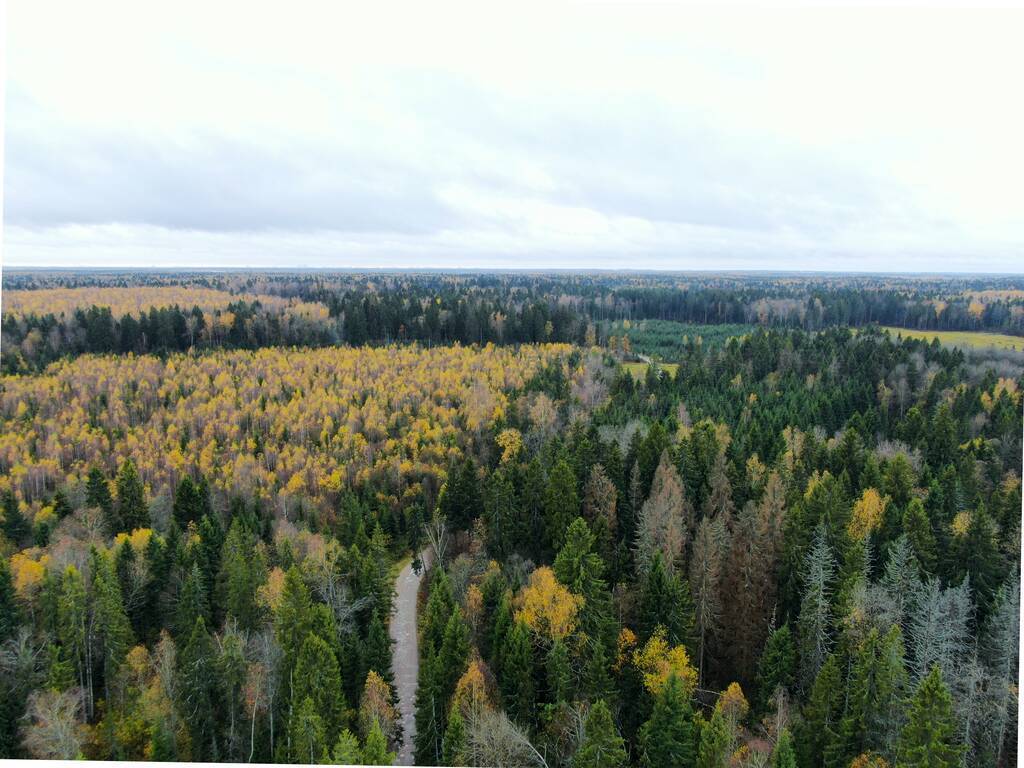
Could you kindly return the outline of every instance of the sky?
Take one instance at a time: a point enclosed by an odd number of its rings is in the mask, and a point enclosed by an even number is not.
[[[688,269],[1024,272],[1024,101],[1022,94],[1024,8],[822,7],[554,4],[128,2],[32,2],[7,4],[3,261],[7,266]]]

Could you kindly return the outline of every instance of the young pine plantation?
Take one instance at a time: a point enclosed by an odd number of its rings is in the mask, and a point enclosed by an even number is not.
[[[842,768],[1012,766],[1017,760],[1022,363],[1010,350],[982,355],[877,329],[728,326],[674,339],[672,324],[579,326],[579,336],[550,321],[537,332],[566,343],[524,342],[526,319],[508,342],[432,339],[426,325],[400,322],[409,340],[348,345],[322,335],[327,311],[305,311],[300,300],[325,300],[340,328],[353,323],[322,295],[235,304],[210,287],[194,297],[209,317],[192,330],[207,346],[192,350],[181,329],[159,354],[119,348],[123,325],[73,309],[24,331],[0,384],[0,757],[390,764],[405,755],[424,765],[537,766],[556,768],[795,766]],[[397,565],[408,557],[422,575],[416,608],[417,667],[395,669],[391,628]],[[118,315],[161,318],[154,301],[192,306],[180,287],[153,287],[146,298],[116,294]],[[216,321],[232,305],[248,319],[234,342],[217,338]],[[94,343],[70,330],[77,323],[114,334]],[[416,679],[413,701],[401,701],[396,676]],[[647,343],[664,373],[635,359]],[[19,296],[19,311],[36,312],[44,298]],[[311,344],[283,346],[292,333],[313,333]],[[106,352],[61,353],[62,337],[82,348]]]

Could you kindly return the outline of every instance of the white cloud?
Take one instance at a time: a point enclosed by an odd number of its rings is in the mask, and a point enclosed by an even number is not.
[[[759,9],[621,5],[487,6],[293,4],[178,3],[160,8],[148,4],[31,2],[9,7],[5,260],[20,264],[137,264],[679,267],[1020,270],[1024,217],[1018,186],[1024,172],[1024,102],[1017,96],[1024,57],[1018,38],[1024,13],[1019,10],[828,8]]]

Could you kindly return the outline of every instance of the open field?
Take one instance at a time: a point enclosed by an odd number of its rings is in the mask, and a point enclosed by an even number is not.
[[[622,364],[637,381],[645,379],[648,363],[643,362],[628,362]],[[678,363],[654,363],[658,368],[664,370],[674,378],[679,367]]]
[[[1024,350],[1024,337],[993,333],[961,331],[926,331],[887,326],[882,327],[894,336],[900,334],[905,337],[929,340],[936,338],[943,344],[965,348],[993,348],[1011,350]]]

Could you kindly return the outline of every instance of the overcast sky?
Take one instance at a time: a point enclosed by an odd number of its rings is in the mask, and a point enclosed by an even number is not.
[[[8,4],[3,262],[28,266],[592,267],[596,268],[1024,271],[1024,44],[1024,10],[835,9],[754,10],[632,5],[522,6],[498,14],[488,2],[470,6],[221,2],[126,3],[25,1]]]

